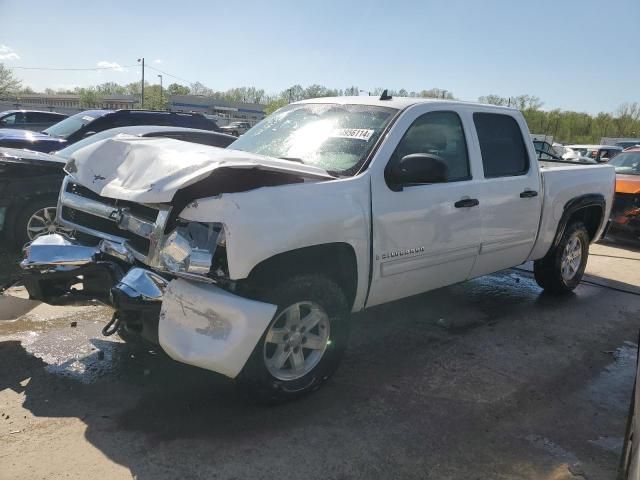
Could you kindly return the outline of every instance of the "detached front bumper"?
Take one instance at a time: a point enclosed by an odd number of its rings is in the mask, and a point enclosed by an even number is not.
[[[217,372],[232,378],[238,375],[275,314],[276,306],[235,295],[213,284],[169,277],[134,264],[124,245],[104,240],[97,246],[81,245],[60,235],[41,236],[32,242],[21,265],[24,271],[24,283],[32,298],[49,303],[67,303],[79,300],[95,299],[114,306],[127,332],[136,333],[160,344],[168,355],[178,361]]]

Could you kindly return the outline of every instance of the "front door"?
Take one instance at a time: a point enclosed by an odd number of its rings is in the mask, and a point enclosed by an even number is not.
[[[402,131],[401,124],[407,125],[406,131],[393,150],[389,147],[390,157],[384,174],[379,170],[372,172],[373,249],[372,280],[367,305],[371,306],[465,280],[469,276],[480,247],[481,239],[481,206],[478,202],[481,185],[474,177],[473,164],[463,124],[464,113],[452,110],[434,112],[432,106],[423,103],[406,112],[396,125],[396,129]],[[418,153],[427,154],[445,165],[446,177],[439,183],[424,184],[409,181],[398,185],[387,174],[402,157]]]

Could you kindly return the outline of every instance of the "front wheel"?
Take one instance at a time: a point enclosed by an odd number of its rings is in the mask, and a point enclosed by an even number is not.
[[[587,263],[590,237],[583,223],[576,221],[567,226],[558,245],[543,258],[534,262],[534,271],[535,279],[539,286],[552,293],[564,293],[569,292],[576,288],[582,279]]]
[[[15,248],[20,249],[27,243],[42,235],[53,233],[61,233],[69,235],[72,231],[68,229],[61,228],[56,222],[56,214],[57,196],[53,195],[45,195],[31,200],[20,210],[16,216],[12,230],[9,234]]]
[[[327,381],[337,368],[347,345],[349,332],[348,319],[349,311],[347,299],[341,289],[333,280],[321,275],[307,274],[292,277],[263,292],[259,299],[278,305],[274,318],[258,343],[238,379],[239,388],[252,399],[262,403],[272,404],[282,402],[316,390]]]

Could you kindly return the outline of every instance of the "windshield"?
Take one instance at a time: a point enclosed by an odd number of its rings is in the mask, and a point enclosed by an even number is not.
[[[88,113],[81,112],[65,119],[57,123],[45,130],[43,132],[51,136],[65,139],[77,131],[85,125],[93,121],[96,117],[86,114]]]
[[[354,175],[397,110],[392,108],[363,105],[321,104],[295,104],[282,108],[259,123],[233,143],[228,148],[272,157],[289,159],[322,168],[332,173],[340,175]]]
[[[640,152],[624,152],[617,155],[611,160],[610,160],[609,164],[614,166],[616,173],[625,174],[636,175],[640,175]]]

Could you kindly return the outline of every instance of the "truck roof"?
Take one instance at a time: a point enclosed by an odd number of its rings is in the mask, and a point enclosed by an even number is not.
[[[293,104],[319,103],[327,103],[346,104],[365,105],[395,108],[401,110],[416,104],[429,103],[445,105],[474,105],[493,108],[502,110],[517,111],[515,108],[474,102],[416,97],[393,97],[387,100],[380,100],[380,96],[342,96],[338,97],[324,97],[302,100]]]

